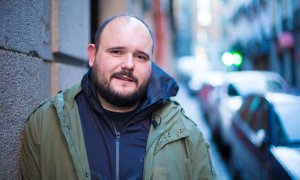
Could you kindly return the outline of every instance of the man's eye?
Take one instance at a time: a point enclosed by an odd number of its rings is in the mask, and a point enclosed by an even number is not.
[[[147,61],[148,59],[146,56],[142,55],[137,55],[138,60],[143,61]]]
[[[117,56],[121,55],[121,51],[119,50],[113,50],[111,51],[110,52],[110,53]]]

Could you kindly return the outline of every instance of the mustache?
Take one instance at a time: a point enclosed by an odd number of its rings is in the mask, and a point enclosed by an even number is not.
[[[124,70],[119,72],[114,73],[111,75],[111,79],[114,78],[120,78],[125,76],[127,78],[136,83],[138,82],[138,80],[133,74],[131,71]]]

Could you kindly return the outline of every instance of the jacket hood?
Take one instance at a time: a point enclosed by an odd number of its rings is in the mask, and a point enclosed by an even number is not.
[[[171,96],[176,96],[179,88],[178,85],[174,79],[159,67],[158,66],[157,64],[153,62],[152,65],[152,71],[147,91],[146,100],[144,105],[149,106],[156,103],[161,102],[163,105]]]

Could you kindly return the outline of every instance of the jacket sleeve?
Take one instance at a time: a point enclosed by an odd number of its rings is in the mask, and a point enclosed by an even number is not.
[[[37,123],[35,122],[36,118],[35,117],[31,117],[27,122],[24,129],[22,144],[20,162],[20,179],[26,179],[24,180],[31,179],[40,179],[40,149],[38,132],[39,131]]]
[[[204,179],[207,180],[213,179],[217,179],[216,175],[211,159],[209,151],[209,146],[206,141],[205,141],[201,132],[199,131],[201,130],[197,130],[195,134],[198,137],[194,139],[196,140],[195,145],[196,146],[192,147],[191,157],[192,165],[192,175],[191,177],[196,180]]]

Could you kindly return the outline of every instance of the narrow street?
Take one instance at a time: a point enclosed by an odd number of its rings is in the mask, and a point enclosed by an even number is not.
[[[232,179],[227,166],[223,159],[222,158],[211,135],[210,129],[208,127],[204,119],[200,108],[201,104],[193,97],[189,95],[186,88],[182,83],[178,82],[180,88],[178,94],[175,98],[175,100],[179,102],[183,107],[186,113],[191,119],[195,121],[195,122],[201,130],[205,138],[210,145],[210,151],[212,159],[212,162],[215,168],[218,178],[218,179],[223,180],[227,180]]]

